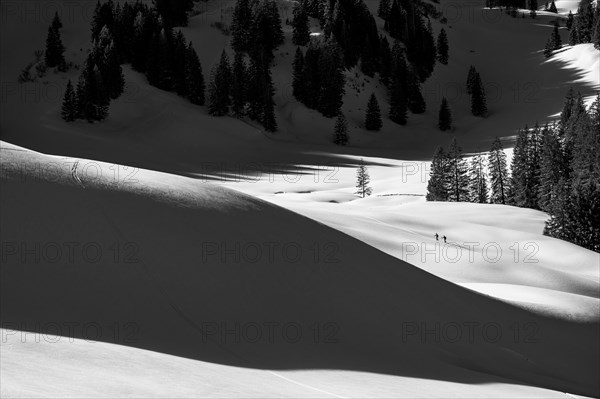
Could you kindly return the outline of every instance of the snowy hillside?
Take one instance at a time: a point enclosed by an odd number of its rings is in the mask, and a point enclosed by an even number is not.
[[[276,132],[269,132],[251,117],[211,116],[210,104],[196,105],[178,94],[157,88],[131,63],[123,63],[124,93],[111,101],[106,120],[62,120],[68,80],[77,87],[87,76],[102,76],[99,67],[87,68],[92,52],[90,37],[97,1],[25,0],[0,6],[0,235],[0,397],[454,397],[459,398],[600,397],[600,253],[543,233],[553,212],[535,202],[536,209],[501,204],[486,195],[485,203],[428,201],[436,147],[448,148],[454,138],[463,149],[456,158],[469,163],[477,153],[486,156],[496,136],[507,154],[507,183],[514,157],[527,165],[527,179],[540,178],[541,144],[555,138],[560,156],[545,165],[586,172],[548,183],[554,212],[575,203],[572,187],[597,178],[600,168],[592,102],[600,88],[600,53],[592,43],[569,45],[568,13],[577,11],[580,1],[556,0],[557,14],[545,11],[542,2],[534,19],[522,8],[515,19],[504,10],[468,0],[423,2],[441,15],[429,18],[435,38],[444,28],[450,48],[447,66],[439,62],[421,88],[427,108],[423,114],[409,114],[405,127],[390,121],[390,89],[355,66],[346,70],[342,112],[348,123],[348,146],[332,143],[336,120],[304,105],[293,95],[293,64],[297,46],[292,44],[293,1],[276,0],[285,40],[275,51],[271,65]],[[224,49],[234,60],[230,29],[237,0],[195,1],[186,27],[175,27],[198,56],[207,85]],[[20,73],[43,55],[55,12],[61,16],[66,71],[52,68],[30,81],[19,82]],[[538,140],[536,150],[519,148],[516,136],[523,126],[558,122],[578,106],[575,95],[568,110],[565,99],[569,88],[581,93],[586,107],[577,117]],[[473,116],[466,85],[470,65],[476,67],[486,91],[488,115]],[[383,128],[379,131],[365,130],[366,106],[373,92],[380,103]],[[438,127],[441,98],[446,98],[452,113],[452,130],[442,132]],[[377,32],[394,42],[378,12],[380,1],[362,0],[375,17]],[[359,165],[370,173],[371,196],[356,195]],[[562,46],[546,58],[543,51],[557,19]],[[595,234],[598,206],[579,212]],[[309,18],[313,37],[325,36],[317,18]],[[523,195],[538,195],[528,180]],[[484,167],[491,182],[491,160]]]
[[[2,370],[23,358],[41,361],[35,372],[43,381],[44,369],[88,346],[83,341],[72,347],[67,337],[58,345],[68,345],[55,361],[41,353],[58,353],[48,336],[62,330],[62,336],[116,343],[207,362],[269,370],[308,369],[349,370],[331,373],[340,381],[332,387],[327,375],[262,373],[258,378],[278,381],[287,377],[302,384],[291,392],[314,395],[304,390],[306,384],[339,396],[357,394],[340,388],[358,372],[389,374],[388,386],[373,394],[397,396],[396,388],[405,386],[412,394],[423,379],[439,380],[425,396],[448,389],[462,395],[455,383],[474,382],[494,384],[497,396],[529,394],[511,385],[518,382],[576,394],[597,395],[592,376],[597,374],[598,347],[592,338],[598,333],[598,321],[563,320],[534,313],[478,294],[438,278],[340,232],[264,202],[209,183],[142,170],[135,174],[135,180],[115,180],[115,165],[38,154],[3,143],[2,224],[5,260],[2,267],[2,318],[7,342],[3,342]],[[288,324],[300,332],[256,338],[255,331],[235,333],[236,323],[261,331],[274,320],[276,329]],[[131,351],[102,345],[88,349],[99,358],[118,351],[113,363],[123,368],[121,358]],[[7,395],[19,393],[18,374],[2,374]],[[218,367],[196,362],[194,366],[203,381]],[[89,386],[95,368],[86,365],[75,373],[86,378],[81,387]],[[23,263],[35,245],[44,245],[38,259]],[[28,385],[28,394],[48,394],[48,386]],[[251,371],[242,371],[236,384],[245,384],[257,374]],[[462,329],[473,323],[482,329],[470,339]],[[435,329],[436,323],[443,327],[436,338],[420,328]],[[96,178],[85,178],[91,163],[99,171]],[[262,249],[270,243],[284,243],[270,254]],[[22,337],[15,329],[38,332],[39,343],[35,343],[35,332]],[[32,173],[36,168],[53,171],[51,176]],[[131,352],[133,358],[148,359],[146,352]],[[236,244],[249,248],[237,253],[231,250]],[[65,244],[81,243],[68,253]],[[60,392],[66,389],[59,381],[52,381]],[[184,360],[173,360],[176,367],[183,367]],[[460,340],[454,335],[457,326],[461,333]],[[282,248],[293,247],[297,254]],[[273,395],[282,393],[274,386]]]

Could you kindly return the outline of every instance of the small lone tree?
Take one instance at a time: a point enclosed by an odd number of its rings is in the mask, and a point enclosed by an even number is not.
[[[77,106],[77,100],[75,92],[71,80],[69,80],[66,89],[64,97],[61,111],[61,115],[64,121],[68,122],[72,122],[76,120],[78,115]]]
[[[361,163],[357,170],[357,179],[356,186],[357,190],[355,194],[357,194],[363,198],[372,194],[372,189],[369,185],[370,181],[370,177],[367,169],[362,159],[361,158]]]
[[[442,131],[450,130],[452,127],[452,120],[451,111],[448,104],[447,99],[443,96],[439,112],[438,128]]]
[[[379,131],[382,127],[382,122],[380,108],[376,97],[374,93],[371,96],[367,106],[365,125],[366,130]]]
[[[336,120],[334,131],[334,143],[338,145],[346,145],[348,142],[347,121],[344,115],[340,112]]]

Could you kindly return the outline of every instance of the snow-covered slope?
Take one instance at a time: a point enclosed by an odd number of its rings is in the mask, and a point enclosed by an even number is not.
[[[524,307],[560,317],[599,321],[600,315],[600,255],[564,241],[542,235],[548,215],[540,211],[501,205],[461,203],[437,203],[425,201],[426,185],[429,162],[397,161],[367,158],[362,160],[368,165],[374,196],[363,199],[358,198],[354,192],[356,166],[322,168],[305,166],[305,175],[266,175],[259,179],[251,175],[245,175],[246,181],[227,181],[224,185],[295,211],[355,237],[387,253],[450,281],[504,300],[513,301]],[[448,246],[441,239],[442,235],[448,236]],[[440,242],[434,239],[436,232],[440,237]]]
[[[254,369],[328,369],[361,372],[299,373],[298,395],[325,396],[304,390],[306,384],[340,396],[351,396],[364,391],[347,391],[345,380],[359,376],[369,381],[369,373],[387,374],[372,381],[386,381],[379,394],[397,397],[399,387],[408,395],[436,396],[434,392],[461,395],[459,384],[473,384],[466,392],[479,397],[481,384],[497,396],[542,394],[503,384],[507,382],[538,386],[576,394],[599,395],[593,380],[598,371],[598,322],[568,321],[536,314],[476,293],[436,277],[327,226],[246,195],[203,181],[142,170],[132,175],[117,165],[43,155],[2,143],[1,225],[4,257],[1,271],[2,325],[5,330],[42,330],[40,346],[30,345],[35,335],[10,335],[14,346],[3,344],[3,389],[20,389],[33,394],[48,394],[52,386],[28,384],[16,373],[4,374],[5,364],[21,371],[30,362],[42,362],[27,374],[43,380],[45,371],[67,361],[60,356],[88,356],[91,364],[80,366],[80,382],[52,380],[64,392],[67,384],[85,388],[111,377],[94,375],[95,364],[134,368],[121,359],[131,356],[141,362],[155,356],[144,352],[117,351],[107,346],[74,345],[62,352],[46,340],[60,328],[61,335],[121,344],[185,358]],[[213,374],[216,366],[194,363],[207,393],[229,382]],[[278,380],[270,392],[277,396],[280,377],[263,374],[261,378]],[[248,379],[242,379],[232,388],[243,395]],[[243,371],[244,378],[255,379],[256,373]],[[265,328],[275,322],[272,339]],[[173,363],[176,368],[187,364],[183,360]],[[257,340],[255,330],[264,334]],[[271,256],[264,248],[274,248]]]

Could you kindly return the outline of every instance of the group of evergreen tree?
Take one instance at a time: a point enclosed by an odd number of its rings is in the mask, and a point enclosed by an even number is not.
[[[116,4],[111,0],[101,3],[97,3],[91,24],[91,35],[93,47],[86,61],[75,92],[78,106],[77,117],[91,121],[104,119],[107,115],[110,100],[116,98],[123,92],[124,82],[121,63],[130,63],[136,71],[144,73],[150,84],[163,90],[174,91],[179,95],[188,98],[190,102],[202,106],[205,102],[205,85],[201,64],[192,44],[188,43],[180,31],[175,32],[173,26],[187,25],[187,15],[194,3],[190,0],[174,2],[157,0],[152,7],[141,2]],[[65,109],[72,109],[72,102],[68,89],[65,95]],[[64,120],[73,120],[73,112],[63,112]]]
[[[600,5],[596,2],[595,6],[591,0],[581,0],[578,6],[577,12],[575,16],[570,12],[567,22],[567,27],[570,31],[569,40],[570,44],[573,45],[584,43],[593,43],[596,49],[600,49]]]
[[[65,92],[61,114],[65,121],[70,122],[80,118],[90,122],[104,120],[108,115],[110,101],[119,97],[123,92],[125,83],[119,57],[115,45],[114,39],[108,27],[104,25],[96,37],[93,46],[84,64],[75,90],[70,80]]]
[[[512,200],[515,205],[541,209],[549,213],[551,217],[546,225],[545,234],[572,242],[600,253],[600,93],[589,109],[585,107],[582,97],[570,90],[567,94],[560,121],[555,126],[546,126],[541,129],[537,126],[525,133],[521,132],[521,139],[514,151],[519,148],[519,159],[513,166],[513,175],[517,176]],[[523,186],[527,189],[524,194],[518,192]]]
[[[445,151],[443,147],[438,147],[435,153],[432,161],[426,199],[430,201],[475,202],[487,202],[488,196],[488,192],[486,180],[484,160],[479,156],[474,158],[470,165],[466,160],[456,139],[454,138],[448,151]]]
[[[471,65],[468,72],[467,80],[466,85],[466,89],[467,93],[471,95],[471,111],[474,116],[480,116],[485,117],[488,111],[485,90],[481,77],[475,67]]]
[[[420,2],[415,2],[408,0],[386,0],[380,0],[380,4],[378,10],[378,14],[385,22],[384,28],[389,33],[391,37],[402,42],[405,47],[408,61],[413,64],[414,68],[418,73],[420,81],[424,82],[433,72],[438,55],[430,20],[428,19]],[[439,34],[443,37],[438,37],[438,42],[442,40],[442,46],[446,46],[442,51],[446,51],[440,58],[447,61],[447,39],[444,32]]]
[[[208,101],[209,113],[214,116],[223,116],[229,114],[239,118],[246,116],[262,124],[266,131],[273,132],[277,130],[273,96],[275,92],[270,66],[274,56],[274,51],[284,42],[284,38],[277,3],[273,0],[238,0],[234,8],[231,28],[232,36],[231,45],[235,53],[232,66],[225,50],[223,50],[219,63],[213,67],[208,89]]]
[[[570,90],[567,95],[560,121],[553,125],[526,127],[518,131],[509,176],[506,157],[499,139],[494,140],[486,159],[477,154],[468,166],[455,139],[447,153],[441,146],[436,151],[432,161],[427,199],[431,201],[462,201],[498,203],[543,210],[551,215],[546,225],[545,234],[572,242],[600,253],[600,93],[589,109],[585,107],[582,97]],[[487,168],[490,179],[485,174]]]
[[[494,141],[487,156],[479,154],[475,155],[469,164],[464,156],[461,148],[454,137],[448,152],[439,146],[434,155],[431,166],[426,199],[430,201],[440,201],[490,203],[508,204],[508,195],[510,184],[507,166],[507,159],[499,138]]]
[[[554,51],[559,50],[562,46],[562,41],[559,30],[559,25],[555,20],[552,32],[546,44],[544,51],[544,55],[547,59],[552,56]]]
[[[268,64],[272,63],[274,50],[284,43],[284,38],[278,6],[275,0],[237,0],[234,8],[231,25],[231,36],[232,34],[231,46],[235,52],[248,53],[252,59],[263,59]]]
[[[61,21],[57,12],[56,12],[52,22],[48,29],[48,33],[46,41],[45,60],[46,67],[57,67],[63,71],[66,69],[66,64],[64,56],[65,47],[63,45],[60,33],[60,30],[63,26]]]
[[[312,38],[305,53],[298,46],[293,63],[293,80],[292,85],[294,97],[309,108],[318,110],[321,114],[329,118],[337,116],[343,103],[343,96],[345,92],[345,81],[343,55],[341,50],[335,39],[331,38],[324,40],[320,38]]]

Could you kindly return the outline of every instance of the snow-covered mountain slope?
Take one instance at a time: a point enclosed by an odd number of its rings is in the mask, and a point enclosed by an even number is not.
[[[118,385],[121,379],[110,379],[115,373],[93,374],[98,365],[114,365],[114,372],[127,367],[130,373],[150,359],[181,369],[188,364],[186,360],[92,344],[53,347],[46,338],[52,334],[120,344],[195,360],[254,369],[329,369],[342,371],[285,373],[284,377],[302,383],[295,389],[299,396],[356,395],[364,390],[349,391],[359,380],[347,384],[348,379],[373,377],[381,396],[431,396],[446,390],[447,395],[462,395],[462,384],[472,384],[466,392],[479,397],[484,390],[497,396],[546,395],[513,384],[525,384],[584,395],[599,395],[594,379],[598,372],[598,321],[567,320],[541,315],[476,293],[436,277],[327,226],[252,197],[203,181],[144,170],[136,172],[106,163],[44,155],[2,143],[1,223],[4,258],[0,278],[2,326],[15,344],[3,343],[3,389],[44,395],[53,387],[28,384],[14,371],[5,375],[5,363],[17,370],[39,361],[27,375],[43,379],[47,370],[68,363],[68,371],[77,366],[73,359],[84,353],[91,361],[74,374],[83,381],[50,379],[61,393],[70,386],[98,388],[98,384]],[[233,388],[217,388],[231,381],[214,375],[220,366],[194,362],[197,382],[184,377],[184,387],[204,383],[206,392],[243,392],[248,380],[276,381],[269,392],[275,396],[288,387],[275,375],[245,370]],[[42,332],[39,346],[28,340],[13,330]],[[160,364],[151,365],[149,375],[160,374]],[[307,384],[324,392],[305,391]],[[176,377],[167,372],[165,381]],[[272,337],[265,326],[275,329]],[[59,345],[71,345],[67,338]],[[129,386],[134,397],[137,387]]]
[[[374,196],[362,199],[355,195],[356,167],[332,167],[319,170],[315,167],[304,175],[267,175],[260,179],[246,174],[246,181],[232,181],[221,183],[226,186],[290,209],[351,235],[387,253],[450,281],[505,300],[513,301],[524,307],[560,317],[599,321],[600,314],[600,255],[564,241],[542,235],[548,215],[536,210],[501,205],[462,203],[438,203],[425,201],[428,162],[395,161],[368,158],[363,160],[369,166]],[[448,236],[448,246],[443,244],[442,235]],[[435,233],[439,233],[440,241],[434,240]]]

